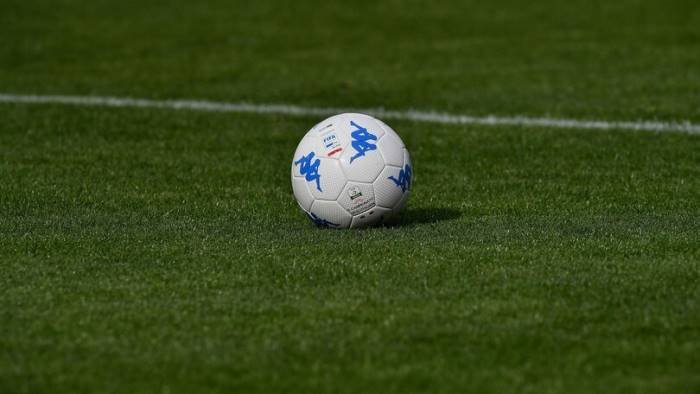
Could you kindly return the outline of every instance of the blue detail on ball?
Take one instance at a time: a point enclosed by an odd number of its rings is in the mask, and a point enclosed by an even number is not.
[[[372,134],[365,128],[357,124],[353,121],[351,121],[351,125],[357,129],[351,132],[351,136],[353,140],[351,144],[357,153],[351,157],[350,162],[351,163],[356,159],[360,157],[365,156],[366,151],[377,150],[377,145],[371,142],[372,140],[377,141],[376,135]]]
[[[338,227],[339,225],[320,218],[314,214],[309,212],[310,213],[307,213],[308,217],[318,226],[323,227]]]
[[[412,174],[412,170],[410,165],[406,164],[404,169],[401,169],[398,176],[398,179],[392,176],[389,176],[388,179],[392,180],[396,185],[402,189],[402,192],[404,192],[408,189],[410,189],[411,183]]]
[[[315,156],[315,152],[310,152],[307,156],[303,156],[298,160],[293,163],[296,165],[301,165],[300,169],[300,173],[305,176],[306,181],[309,182],[315,181],[318,192],[322,192],[320,185],[320,175],[318,172],[320,164],[320,159],[316,159],[312,164],[312,160]]]

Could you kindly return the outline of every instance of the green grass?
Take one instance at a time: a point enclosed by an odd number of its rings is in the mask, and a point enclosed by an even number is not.
[[[289,183],[291,156],[300,138],[318,119],[176,111],[0,104],[0,392],[480,392],[698,392],[700,382],[700,138],[690,135],[504,127],[449,126],[391,121],[411,151],[416,176],[413,194],[400,225],[357,232],[315,229],[296,206]],[[201,98],[314,105],[436,109],[479,114],[555,115],[598,119],[700,119],[700,34],[700,11],[694,1],[624,1],[613,2],[540,2],[526,6],[519,2],[432,4],[386,2],[346,7],[305,3],[293,7],[267,2],[239,6],[223,2],[183,4],[130,2],[5,2],[0,5],[0,92]]]

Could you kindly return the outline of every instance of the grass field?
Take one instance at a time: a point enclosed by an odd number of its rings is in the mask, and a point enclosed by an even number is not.
[[[411,152],[416,175],[412,197],[399,225],[360,231],[317,230],[300,212],[292,195],[288,172],[297,142],[319,118],[147,109],[1,103],[0,108],[0,393],[152,392],[521,392],[698,393],[700,380],[700,136],[689,134],[520,127],[460,126],[391,120]],[[31,1],[5,0],[0,3],[0,93],[100,95],[162,99],[178,98],[333,107],[414,108],[480,115],[522,115],[622,121],[651,120],[700,122],[700,4],[694,1],[521,1],[354,2],[352,6],[311,2],[241,2]]]

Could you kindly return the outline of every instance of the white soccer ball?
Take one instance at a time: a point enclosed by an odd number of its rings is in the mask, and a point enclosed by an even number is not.
[[[380,223],[397,214],[405,205],[411,190],[413,173],[409,154],[402,140],[394,130],[380,120],[364,114],[346,113],[330,117],[314,126],[303,138],[297,148],[292,162],[291,175],[293,192],[299,205],[314,223],[320,226],[336,228],[358,228]]]

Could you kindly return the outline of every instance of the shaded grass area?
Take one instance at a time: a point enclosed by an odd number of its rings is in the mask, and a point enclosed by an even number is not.
[[[0,392],[304,391],[373,392],[523,391],[528,392],[673,392],[698,390],[700,292],[699,139],[690,136],[652,133],[570,131],[524,128],[453,127],[393,122],[411,150],[416,173],[414,193],[402,222],[390,227],[356,231],[319,230],[297,208],[288,183],[290,156],[300,137],[316,120],[186,112],[1,105],[0,110],[0,306]]]

